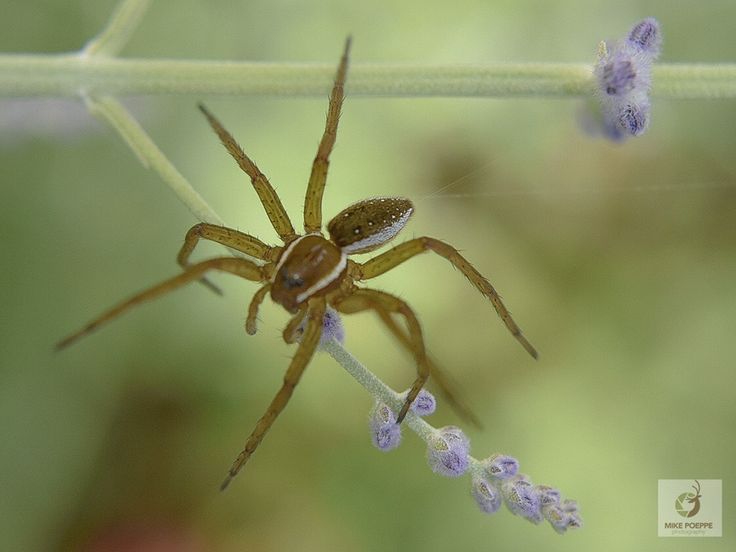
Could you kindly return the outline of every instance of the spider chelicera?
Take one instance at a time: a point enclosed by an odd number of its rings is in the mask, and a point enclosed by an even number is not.
[[[464,274],[481,293],[489,299],[508,329],[535,359],[538,354],[523,335],[493,287],[455,248],[434,238],[422,237],[407,241],[361,264],[348,257],[373,251],[393,239],[406,224],[414,209],[409,199],[393,197],[372,198],[353,204],[336,215],[327,225],[329,240],[322,233],[322,200],[331,152],[334,146],[344,93],[350,45],[347,39],[330,96],[325,129],[314,160],[305,198],[304,213],[304,234],[297,234],[278,196],[264,175],[214,116],[202,104],[198,106],[227,150],[250,179],[273,226],[283,242],[284,246],[269,246],[252,236],[233,229],[206,223],[197,224],[188,231],[177,259],[184,272],[130,298],[105,312],[77,332],[60,341],[57,348],[63,348],[140,303],[153,299],[198,279],[213,288],[204,275],[213,270],[227,272],[263,284],[250,301],[245,327],[248,334],[255,334],[258,309],[267,294],[293,315],[283,331],[283,339],[288,343],[300,342],[288,368],[282,386],[246,441],[244,448],[232,465],[221,487],[225,488],[248,460],[288,401],[320,341],[323,319],[328,305],[340,313],[348,314],[371,310],[376,312],[387,327],[415,357],[417,376],[397,416],[399,424],[433,371],[438,385],[453,399],[446,382],[427,357],[420,325],[414,313],[404,301],[385,292],[359,287],[356,283],[375,278],[417,255],[430,250],[445,258]],[[211,240],[260,260],[260,264],[238,257],[220,257],[190,265],[189,258],[200,239]],[[404,317],[406,330],[395,322],[393,315]]]

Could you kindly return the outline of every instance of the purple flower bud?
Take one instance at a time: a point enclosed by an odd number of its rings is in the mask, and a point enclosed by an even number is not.
[[[382,403],[377,403],[371,412],[370,421],[371,438],[374,446],[382,451],[386,452],[395,448],[400,444],[401,438],[401,427],[396,422],[396,416],[392,410],[386,405]]]
[[[542,497],[542,514],[552,527],[556,531],[561,534],[570,529],[578,529],[583,526],[583,521],[578,513],[578,503],[573,500],[567,499],[560,502],[560,493],[555,489],[542,485],[536,487],[538,496]]]
[[[557,533],[561,534],[565,533],[568,528],[569,523],[571,519],[571,514],[566,512],[561,507],[554,505],[550,505],[542,509],[544,517],[550,524]]]
[[[537,485],[533,488],[539,497],[542,508],[550,505],[559,505],[561,496],[559,490],[555,488],[549,486],[543,485]]]
[[[493,514],[498,510],[502,503],[502,496],[499,490],[487,480],[481,477],[473,477],[472,484],[471,493],[477,504],[482,511],[488,514]]]
[[[345,334],[341,319],[338,313],[332,308],[328,306],[325,312],[323,319],[322,331],[320,339],[320,346],[322,346],[333,338],[342,344],[344,341]],[[300,341],[306,327],[307,317],[296,330],[296,340]]]
[[[633,90],[637,82],[637,66],[634,58],[628,54],[626,49],[616,48],[611,55],[602,60],[596,67],[596,74],[598,78],[600,87],[605,94],[617,96],[622,95]]]
[[[464,448],[467,455],[469,452],[469,440],[468,438],[461,429],[455,426],[446,426],[439,429],[442,435],[449,444],[454,447]]]
[[[573,511],[572,513],[568,513],[569,517],[567,525],[568,529],[578,529],[583,526],[583,522],[578,513]]]
[[[469,441],[460,429],[452,426],[448,426],[437,431],[428,444],[427,455],[429,465],[434,472],[449,477],[457,477],[463,474],[469,468]]]
[[[345,334],[341,318],[337,312],[332,307],[327,307],[323,319],[323,324],[322,333],[320,341],[321,345],[334,338],[341,344],[344,342]]]
[[[628,41],[630,44],[649,56],[653,60],[658,56],[661,48],[661,35],[658,21],[651,17],[645,19],[634,25],[628,36]]]
[[[483,466],[486,473],[492,478],[500,480],[507,479],[516,475],[519,468],[519,462],[514,458],[509,456],[496,453],[483,461]]]
[[[542,511],[544,518],[548,521],[555,531],[561,534],[566,532],[569,529],[576,529],[582,527],[582,521],[579,515],[576,501],[567,499],[559,503],[559,493],[557,493],[557,502],[543,504]]]
[[[410,410],[420,417],[426,416],[432,414],[436,409],[436,401],[434,396],[429,391],[422,389],[417,396],[411,405]],[[403,399],[405,399],[409,392],[408,390],[401,394]]]
[[[522,475],[518,475],[503,482],[501,489],[508,509],[513,513],[522,517],[536,524],[540,523],[543,518],[540,498],[534,491],[533,484]]]
[[[649,123],[649,116],[650,106],[648,98],[644,97],[639,103],[631,102],[626,103],[619,109],[618,116],[618,123],[624,131],[633,136],[638,136],[645,132]]]

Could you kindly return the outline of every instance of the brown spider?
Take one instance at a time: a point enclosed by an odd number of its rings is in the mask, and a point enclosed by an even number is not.
[[[329,240],[323,236],[321,206],[331,151],[334,145],[343,100],[350,45],[347,39],[330,97],[325,129],[314,160],[305,198],[303,235],[297,234],[278,196],[267,179],[220,123],[203,105],[199,107],[227,150],[250,179],[274,228],[285,246],[268,246],[253,236],[228,228],[205,223],[196,224],[188,231],[177,259],[184,272],[148,289],[108,310],[81,329],[60,342],[56,348],[63,348],[140,303],[158,297],[197,279],[214,288],[203,276],[211,270],[223,271],[263,284],[250,302],[245,327],[248,334],[255,334],[258,309],[267,293],[293,316],[282,333],[286,343],[300,342],[285,375],[283,385],[245,443],[244,448],[232,465],[221,487],[225,488],[248,460],[286,404],[319,343],[327,304],[343,314],[374,310],[388,328],[415,357],[418,374],[397,417],[400,423],[432,371],[439,377],[436,382],[452,399],[446,382],[427,357],[419,322],[410,307],[397,297],[381,291],[358,287],[356,283],[377,277],[420,253],[431,250],[445,258],[464,274],[479,291],[489,299],[509,330],[535,359],[537,352],[524,337],[493,287],[454,247],[433,238],[421,237],[407,241],[361,264],[347,257],[375,250],[393,239],[406,224],[414,209],[409,199],[388,197],[373,198],[356,203],[337,214],[328,224]],[[211,240],[260,260],[263,264],[237,257],[220,257],[189,265],[189,258],[200,239]],[[396,313],[406,319],[407,331],[398,326],[393,318]],[[298,339],[300,326],[305,329]]]

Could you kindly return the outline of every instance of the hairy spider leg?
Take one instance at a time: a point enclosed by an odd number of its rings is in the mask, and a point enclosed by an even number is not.
[[[224,491],[231,481],[242,468],[254,452],[278,416],[286,406],[304,370],[313,356],[321,337],[322,323],[326,307],[325,297],[317,297],[309,300],[308,321],[302,339],[285,375],[283,384],[266,411],[258,422],[245,444],[244,448],[233,463],[220,489]]]
[[[510,332],[531,356],[536,359],[538,355],[537,351],[523,335],[520,329],[503,303],[499,295],[487,279],[483,276],[453,247],[448,244],[436,239],[428,237],[420,237],[403,243],[373,258],[361,265],[356,263],[358,280],[365,280],[373,278],[382,274],[415,256],[426,251],[430,250],[445,258],[456,268],[461,271],[476,288],[491,301],[496,311]]]
[[[308,311],[308,303],[303,303],[299,308],[299,310],[296,314],[287,324],[283,330],[282,335],[283,339],[287,344],[291,344],[297,341],[298,337],[297,330],[301,326]]]
[[[434,383],[441,393],[444,398],[455,411],[457,415],[465,421],[470,423],[480,430],[483,427],[479,419],[471,409],[460,400],[449,375],[436,364],[428,356],[427,361],[430,367],[430,377],[429,384]],[[412,351],[412,346],[410,338],[406,330],[402,329],[390,313],[382,309],[376,311],[379,317],[390,331],[397,339],[402,346],[410,352]]]
[[[347,314],[359,312],[371,309],[379,313],[384,312],[396,313],[402,315],[406,321],[409,331],[410,349],[414,355],[417,369],[417,376],[397,417],[397,423],[401,423],[411,405],[429,377],[431,368],[427,358],[421,328],[417,318],[411,309],[405,302],[394,296],[381,291],[370,289],[356,289],[352,294],[346,297],[336,300],[335,307],[338,311]]]
[[[335,144],[337,131],[344,95],[344,87],[346,78],[351,41],[349,36],[346,40],[344,49],[330,96],[325,129],[315,157],[305,197],[304,210],[304,228],[306,233],[320,232],[322,225],[322,201],[329,164],[329,156]]]
[[[184,243],[179,252],[177,258],[178,265],[185,269],[190,266],[189,259],[200,239],[210,240],[264,261],[273,261],[278,255],[282,248],[269,246],[253,236],[226,227],[205,223],[199,223],[190,228],[185,237]],[[221,289],[206,278],[199,280],[217,294],[222,295]]]
[[[56,346],[57,350],[63,349],[80,338],[89,334],[105,323],[115,318],[141,303],[154,299],[178,288],[192,281],[200,279],[205,273],[211,270],[218,270],[234,274],[251,281],[264,281],[264,275],[261,267],[245,259],[228,257],[211,259],[192,265],[179,275],[164,281],[132,297],[108,310],[96,318],[81,329],[60,341]]]
[[[248,312],[245,324],[246,333],[250,335],[255,335],[257,328],[257,317],[259,308],[268,292],[269,292],[272,284],[268,283],[261,287],[253,296],[248,308]]]
[[[249,176],[270,221],[275,230],[284,242],[291,241],[296,235],[288,215],[275,191],[266,177],[245,153],[232,136],[222,125],[216,117],[208,111],[201,102],[198,106],[219,138],[222,143],[244,172]]]
[[[186,234],[184,242],[177,256],[177,261],[182,267],[187,268],[189,258],[200,239],[213,241],[263,261],[269,262],[275,260],[282,248],[269,246],[257,238],[239,231],[225,227],[206,223],[199,223],[190,228]]]

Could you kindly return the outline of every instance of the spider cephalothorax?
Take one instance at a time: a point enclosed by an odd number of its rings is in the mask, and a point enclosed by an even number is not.
[[[330,97],[326,127],[313,163],[304,205],[304,235],[297,234],[278,196],[266,178],[219,122],[203,105],[199,106],[227,150],[250,178],[274,228],[284,242],[284,246],[269,246],[252,236],[233,229],[206,223],[197,224],[188,231],[177,259],[184,270],[181,274],[150,288],[114,307],[59,343],[61,349],[136,305],[159,296],[192,281],[199,280],[217,290],[204,276],[211,270],[225,271],[262,284],[249,305],[245,327],[249,334],[255,334],[258,309],[266,294],[293,315],[283,332],[284,341],[291,344],[300,336],[298,348],[288,368],[281,388],[247,440],[243,450],[233,464],[223,484],[223,490],[251,456],[278,415],[283,410],[320,340],[323,318],[328,305],[344,314],[373,310],[386,326],[413,355],[417,366],[417,376],[397,417],[399,424],[432,372],[437,376],[436,383],[452,398],[444,379],[427,357],[420,325],[412,310],[404,301],[385,292],[359,287],[357,283],[379,276],[418,254],[430,249],[445,258],[464,274],[480,292],[490,300],[509,330],[531,355],[536,357],[536,351],[523,336],[491,284],[452,246],[430,237],[421,237],[407,241],[361,264],[349,259],[350,255],[369,252],[382,246],[395,237],[406,224],[413,211],[413,205],[407,198],[379,197],[358,202],[339,213],[327,224],[329,239],[322,233],[321,205],[331,150],[334,146],[343,98],[350,45],[348,38]],[[258,259],[260,263],[237,257],[222,257],[191,264],[189,258],[200,238],[211,240]],[[397,324],[394,314],[404,318],[406,329]]]

